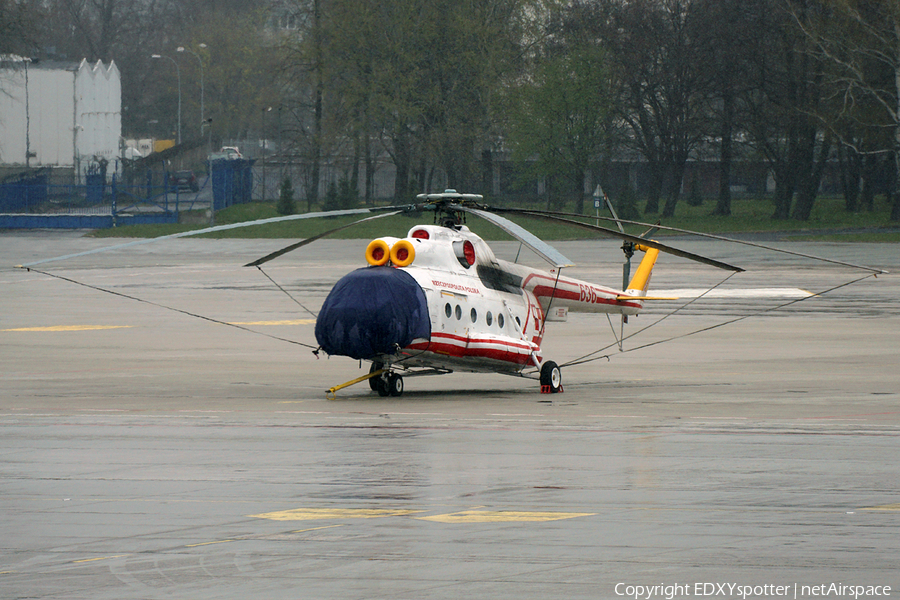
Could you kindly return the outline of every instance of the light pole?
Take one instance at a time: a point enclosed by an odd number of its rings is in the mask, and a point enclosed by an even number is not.
[[[181,46],[177,48],[177,52],[182,53],[186,51],[195,56],[199,62],[200,68],[200,89],[201,93],[200,104],[200,133],[202,138],[205,120],[204,115],[204,80],[203,63],[201,57],[195,52],[189,48]],[[201,43],[197,46],[202,49],[207,47],[206,43]]]
[[[166,58],[172,62],[176,69],[178,88],[178,106],[177,117],[178,121],[177,134],[177,142],[180,146],[182,140],[181,135],[181,83],[180,70],[176,61],[171,57],[158,54],[153,54],[150,58],[155,59]]]
[[[265,119],[266,113],[271,111],[273,107],[269,106],[269,107],[262,109],[262,196],[261,200],[265,202],[266,196],[266,159],[267,141],[265,127]]]

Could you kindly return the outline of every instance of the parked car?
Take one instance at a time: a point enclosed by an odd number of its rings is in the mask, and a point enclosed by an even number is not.
[[[199,183],[195,175],[192,171],[178,171],[169,176],[169,185],[170,191],[189,192],[199,192]]]
[[[243,157],[238,147],[234,146],[223,146],[220,151],[221,153],[226,154],[228,158],[233,159],[239,159]]]

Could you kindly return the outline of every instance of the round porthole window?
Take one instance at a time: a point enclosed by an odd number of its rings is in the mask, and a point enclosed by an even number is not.
[[[493,319],[492,313],[489,310],[486,314],[486,322],[488,326],[492,325]]]
[[[456,318],[457,320],[461,320],[462,316],[462,310],[460,306],[456,304],[455,312]]]
[[[504,317],[502,314],[498,314],[497,319],[498,327],[502,329],[504,326],[504,321],[505,323]]]
[[[477,312],[475,308],[472,308],[470,312],[471,321],[474,323],[477,321]]]
[[[450,304],[446,302],[445,307],[445,314],[449,319],[452,315],[452,308]]]

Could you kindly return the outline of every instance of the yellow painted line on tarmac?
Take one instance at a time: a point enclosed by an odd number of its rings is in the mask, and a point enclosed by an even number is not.
[[[491,511],[472,510],[454,513],[424,517],[416,517],[417,519],[435,522],[456,524],[461,523],[488,523],[511,522],[543,522],[590,516],[597,514],[595,513],[542,512],[502,511]]]
[[[230,325],[257,326],[272,326],[295,325],[304,325],[315,324],[315,319],[299,319],[297,320],[280,320],[264,321],[242,322],[235,322],[227,323]]]
[[[53,332],[76,331],[84,331],[103,330],[127,328],[131,328],[134,326],[120,325],[72,325],[68,326],[56,326],[34,327],[4,329],[0,331],[5,332]]]
[[[283,521],[294,521],[340,519],[353,519],[376,518],[396,516],[405,516],[423,511],[409,510],[369,509],[337,509],[325,508],[321,509],[311,508],[301,508],[289,510],[265,513],[253,515],[247,517]]]
[[[227,539],[226,540],[222,540],[205,542],[185,545],[185,547],[190,548],[204,546],[233,542],[237,540]]]
[[[861,508],[860,510],[871,511],[900,511],[900,504],[888,504],[890,505],[885,505],[870,507]]]
[[[122,555],[118,555],[99,557],[87,559],[84,559],[72,561],[74,563],[83,563],[99,561],[129,556],[127,553]]]

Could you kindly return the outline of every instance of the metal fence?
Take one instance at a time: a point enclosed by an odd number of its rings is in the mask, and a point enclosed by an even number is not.
[[[202,209],[220,210],[231,205],[251,201],[252,162],[244,160],[221,160],[210,164],[210,174],[197,176],[196,189],[177,185],[174,172],[148,170],[141,173],[127,172],[122,176],[114,173],[109,179],[102,172],[88,172],[83,183],[67,183],[50,169],[39,169],[11,177],[0,183],[0,228],[103,228],[129,224],[178,222],[181,212]]]

